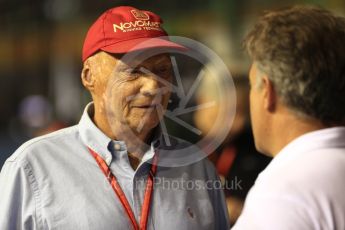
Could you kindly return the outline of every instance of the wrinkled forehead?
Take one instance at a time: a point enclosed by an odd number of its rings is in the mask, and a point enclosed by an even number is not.
[[[114,58],[116,58],[119,65],[124,65],[132,67],[143,66],[152,66],[164,64],[171,64],[170,54],[166,53],[162,53],[162,54],[149,55],[141,54],[138,55],[126,54],[120,57],[120,59],[116,54]]]
[[[156,54],[151,56],[139,53],[140,54],[112,54],[102,51],[89,58],[90,63],[93,67],[99,69],[108,68],[124,68],[128,67],[135,68],[144,66],[145,67],[152,68],[156,66],[165,65],[171,65],[171,61],[169,53]]]

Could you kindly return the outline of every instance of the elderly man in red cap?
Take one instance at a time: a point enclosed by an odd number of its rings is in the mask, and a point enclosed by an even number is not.
[[[162,20],[152,12],[139,10],[132,7],[117,7],[104,12],[91,27],[86,37],[83,50],[83,60],[84,64],[81,76],[83,84],[92,96],[93,102],[87,105],[79,124],[29,141],[20,147],[6,162],[0,174],[0,229],[133,229],[137,230],[152,229],[229,229],[228,219],[222,190],[213,188],[213,182],[219,182],[215,171],[208,161],[200,158],[187,165],[173,165],[174,154],[178,155],[179,150],[189,146],[190,153],[199,151],[197,148],[179,139],[170,137],[167,145],[166,133],[162,132],[159,125],[169,100],[173,76],[173,69],[168,50],[185,50],[185,48],[163,37],[168,35],[161,27]],[[184,182],[189,182],[187,188]],[[151,55],[146,56],[148,50]]]

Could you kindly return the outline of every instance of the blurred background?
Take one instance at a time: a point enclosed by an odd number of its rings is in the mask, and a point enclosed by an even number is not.
[[[250,63],[241,46],[241,40],[246,32],[264,10],[295,4],[317,4],[344,16],[345,11],[345,0],[306,0],[302,1],[244,0],[179,0],[163,1],[153,0],[149,1],[101,0],[97,1],[85,0],[0,0],[0,125],[0,168],[8,156],[25,141],[33,137],[77,123],[84,107],[91,99],[80,83],[80,72],[82,67],[81,52],[84,37],[90,25],[102,12],[111,7],[122,5],[130,5],[141,9],[150,10],[160,15],[164,21],[163,25],[170,35],[186,36],[203,43],[216,52],[227,65],[234,78],[238,98],[237,113],[234,124],[229,136],[211,157],[222,177],[229,180],[239,175],[246,183],[241,191],[228,191],[227,195],[233,208],[234,221],[242,205],[242,201],[257,175],[267,164],[271,160],[256,153],[252,139],[248,114],[248,94],[247,75]],[[206,132],[212,124],[212,108],[190,115],[191,122],[197,127]],[[198,92],[194,102],[201,103],[208,99],[197,95],[205,95]],[[208,83],[204,91],[210,91],[212,83]],[[219,162],[227,162],[225,165]]]

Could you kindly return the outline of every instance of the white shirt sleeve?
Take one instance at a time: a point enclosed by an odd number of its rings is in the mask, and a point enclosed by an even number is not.
[[[39,217],[40,211],[36,206],[38,199],[39,192],[36,181],[33,175],[30,165],[26,162],[6,161],[0,173],[0,229],[7,230],[17,230],[21,229],[25,230],[34,229],[41,229],[41,222]]]
[[[313,217],[304,204],[295,199],[295,197],[291,197],[287,195],[277,194],[268,194],[264,195],[262,194],[256,195],[252,194],[252,196],[249,195],[246,201],[244,209],[240,217],[232,229],[235,230],[294,230],[306,230],[317,229],[315,224],[318,221]]]

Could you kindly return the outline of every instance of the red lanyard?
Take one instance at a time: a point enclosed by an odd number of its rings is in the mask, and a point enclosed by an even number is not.
[[[134,215],[134,214],[128,201],[121,187],[116,178],[111,171],[105,162],[96,152],[89,148],[90,152],[107,178],[115,193],[118,197],[126,212],[132,224],[134,230],[147,230],[147,225],[150,208],[151,199],[153,190],[153,178],[155,175],[157,170],[158,154],[156,153],[153,160],[153,164],[151,166],[150,172],[148,175],[145,192],[140,221],[140,225],[139,227]]]

